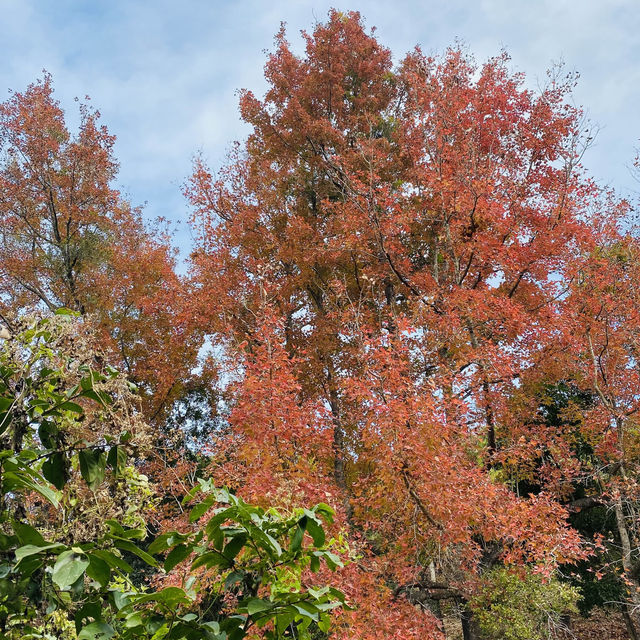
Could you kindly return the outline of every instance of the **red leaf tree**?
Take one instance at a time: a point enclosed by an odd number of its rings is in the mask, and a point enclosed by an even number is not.
[[[199,343],[196,336],[187,334],[183,320],[185,299],[184,287],[175,272],[175,257],[165,233],[150,233],[143,224],[141,210],[131,206],[112,185],[118,168],[112,153],[115,139],[99,121],[99,113],[81,105],[78,134],[69,133],[62,109],[54,98],[51,77],[45,77],[0,105],[0,145],[3,155],[0,165],[0,306],[4,313],[43,307],[51,311],[63,306],[94,317],[118,362],[141,387],[147,398],[147,415],[159,415],[179,392],[194,363]]]
[[[477,574],[498,558],[509,563],[534,565],[542,572],[585,555],[578,535],[567,526],[563,498],[550,487],[532,496],[518,496],[502,478],[502,451],[521,419],[523,381],[544,371],[562,371],[557,352],[566,353],[573,330],[570,291],[602,231],[592,219],[594,206],[602,206],[597,189],[583,174],[579,161],[586,142],[581,135],[582,114],[566,101],[572,82],[550,76],[548,86],[536,94],[523,86],[523,77],[510,72],[505,54],[480,66],[458,49],[432,59],[416,49],[394,70],[391,53],[365,32],[358,14],[334,12],[306,38],[306,54],[294,56],[281,30],[264,71],[270,87],[262,101],[246,90],[241,95],[241,114],[253,130],[244,145],[238,145],[217,177],[199,160],[186,192],[194,207],[197,246],[192,258],[196,301],[194,321],[226,355],[231,402],[230,431],[217,444],[215,469],[253,500],[287,501],[294,492],[312,500],[324,495],[343,511],[341,521],[362,557],[345,578],[361,610],[343,637],[375,638],[384,627],[387,637],[437,637],[432,618],[409,605],[416,592],[466,598]]]

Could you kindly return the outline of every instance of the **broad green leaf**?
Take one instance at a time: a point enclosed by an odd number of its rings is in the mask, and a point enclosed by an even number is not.
[[[275,617],[275,622],[276,630],[281,637],[287,629],[289,627],[296,617],[297,613],[293,607],[289,606],[281,610],[280,609]]]
[[[316,621],[319,619],[319,611],[317,607],[309,602],[301,601],[302,602],[292,603],[292,606],[302,615]]]
[[[107,462],[111,467],[115,476],[117,477],[123,473],[127,463],[127,451],[121,446],[115,445],[110,448],[107,458]]]
[[[35,528],[27,524],[19,522],[14,522],[12,525],[18,539],[22,545],[33,545],[42,547],[49,544]]]
[[[229,561],[233,561],[235,558],[245,546],[248,538],[246,533],[242,532],[235,535],[226,545],[223,550],[223,554]]]
[[[258,613],[271,609],[274,605],[269,601],[263,599],[257,598],[252,598],[244,605],[246,608],[248,613],[253,616]]]
[[[76,629],[76,632],[79,633],[83,627],[95,621],[96,622],[100,621],[102,617],[102,604],[101,600],[95,600],[91,601],[87,601],[76,613],[74,617]]]
[[[202,502],[194,506],[191,511],[189,517],[189,522],[193,523],[201,518],[213,505],[216,501],[216,496],[210,495],[205,498]]]
[[[23,558],[32,555],[38,554],[48,550],[55,549],[65,549],[64,545],[57,543],[52,543],[43,546],[37,545],[26,545],[19,548],[15,551],[16,561],[20,561]]]
[[[89,565],[89,559],[84,554],[80,555],[71,549],[62,553],[58,558],[53,568],[52,577],[53,582],[61,589],[64,590],[68,588],[82,576]]]
[[[82,629],[78,636],[78,640],[107,640],[111,638],[115,635],[114,629],[108,624],[104,622],[94,622]]]
[[[42,466],[42,472],[44,477],[55,486],[57,490],[62,490],[65,484],[66,476],[66,459],[63,453],[59,452],[53,452],[45,461]]]
[[[79,404],[70,401],[66,401],[58,406],[58,408],[64,410],[73,412],[81,415],[84,414],[84,409]]]
[[[140,612],[134,611],[126,616],[124,626],[128,629],[140,627],[144,624],[144,619]]]
[[[193,545],[178,544],[168,555],[164,563],[164,568],[167,573],[171,571],[175,566],[186,559],[191,553],[193,549]]]
[[[320,547],[324,545],[325,541],[325,534],[322,525],[313,512],[305,509],[306,522],[305,524],[307,532],[310,534],[316,547]]]
[[[81,473],[83,478],[91,490],[95,490],[102,482],[105,474],[106,460],[105,456],[100,450],[87,448],[79,451],[79,460]]]
[[[94,553],[88,553],[89,561],[89,565],[86,570],[88,576],[100,584],[102,588],[106,587],[109,582],[111,575],[111,571],[109,565],[105,560]]]
[[[205,566],[207,569],[217,565],[230,566],[232,561],[228,560],[220,551],[212,551],[211,552],[207,552],[195,559],[191,565],[191,569],[194,570],[200,567]]]
[[[38,555],[32,555],[26,557],[19,561],[15,568],[23,577],[27,577],[31,576],[34,572],[42,567],[43,563],[43,559]]]
[[[92,551],[91,553],[106,562],[110,567],[119,569],[127,574],[133,571],[132,567],[120,557],[112,552],[107,550],[101,550],[97,549]]]
[[[3,476],[3,489],[5,492],[23,489],[34,491],[43,497],[56,508],[58,509],[60,493],[33,479],[33,473],[25,469],[21,469],[17,471],[6,471]]]
[[[59,431],[56,425],[52,421],[46,420],[42,420],[38,429],[38,436],[43,446],[48,449],[55,449],[57,445],[56,437],[58,436]]]
[[[303,539],[304,535],[304,530],[306,523],[306,518],[302,518],[296,526],[291,541],[289,548],[290,552],[296,552],[301,549]]]
[[[335,515],[335,511],[330,506],[325,503],[318,503],[313,509],[312,511],[324,517],[325,520],[329,523],[333,523],[333,516]]]
[[[174,607],[182,603],[186,603],[190,601],[184,590],[178,587],[172,586],[155,593],[146,594],[140,597],[136,597],[135,600],[138,605],[146,602],[157,602],[165,604],[170,607]]]
[[[159,563],[150,554],[136,546],[135,544],[128,540],[114,537],[114,545],[119,549],[127,551],[137,556],[150,566],[157,567]]]

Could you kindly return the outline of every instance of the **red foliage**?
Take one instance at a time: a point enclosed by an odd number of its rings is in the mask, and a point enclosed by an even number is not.
[[[270,87],[262,101],[246,90],[241,97],[241,114],[253,128],[245,146],[238,146],[217,178],[199,160],[187,189],[199,238],[192,260],[198,300],[193,322],[209,334],[235,364],[230,437],[218,445],[221,475],[255,499],[330,494],[366,570],[350,572],[353,597],[368,614],[352,621],[349,637],[413,637],[436,637],[434,622],[393,600],[391,586],[423,578],[430,562],[453,585],[463,588],[492,544],[507,562],[535,563],[542,572],[585,555],[578,535],[569,528],[554,473],[538,495],[517,497],[499,471],[513,459],[529,463],[546,446],[568,455],[570,440],[561,432],[527,431],[540,406],[525,392],[584,366],[584,312],[571,293],[599,241],[611,243],[616,224],[600,229],[594,210],[605,220],[617,210],[581,172],[581,112],[565,102],[572,82],[553,79],[538,95],[524,88],[521,75],[510,73],[504,54],[479,67],[459,49],[435,59],[414,50],[394,71],[390,52],[364,31],[358,14],[333,13],[306,38],[306,55],[294,56],[281,30],[264,71]],[[581,464],[568,460],[563,472],[570,478]]]
[[[186,297],[182,283],[174,271],[174,256],[165,232],[151,233],[145,229],[140,210],[131,206],[112,185],[118,169],[112,152],[115,139],[99,121],[99,113],[81,105],[79,131],[73,137],[66,126],[63,110],[54,98],[50,76],[45,77],[0,105],[0,148],[5,155],[0,166],[0,286],[2,311],[19,311],[41,306],[53,310],[61,306],[95,316],[116,363],[140,384],[148,397],[148,415],[153,416],[178,392],[194,363],[199,343],[195,335],[186,333],[182,315]]]

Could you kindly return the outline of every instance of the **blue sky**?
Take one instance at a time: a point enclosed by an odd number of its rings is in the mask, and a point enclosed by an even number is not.
[[[640,186],[628,172],[640,140],[640,3],[636,0],[401,0],[340,3],[300,0],[239,0],[231,3],[218,0],[0,0],[0,41],[4,58],[0,70],[0,98],[6,99],[9,89],[22,90],[46,69],[52,74],[58,99],[68,111],[68,123],[76,122],[74,98],[88,95],[112,133],[117,135],[116,153],[121,165],[118,185],[136,205],[146,202],[146,216],[163,216],[181,224],[176,240],[184,256],[191,240],[185,223],[189,210],[181,195],[181,185],[189,174],[192,155],[201,150],[213,168],[219,167],[231,142],[246,135],[247,129],[238,118],[236,89],[249,88],[259,95],[266,89],[261,69],[281,20],[287,23],[291,43],[301,51],[300,29],[312,29],[315,21],[324,19],[329,8],[360,11],[368,27],[375,26],[379,40],[391,48],[397,60],[418,43],[427,52],[439,52],[460,39],[480,61],[505,48],[511,56],[513,69],[525,72],[531,88],[544,79],[549,63],[563,59],[567,69],[581,73],[574,102],[584,106],[593,122],[601,128],[595,143],[583,161],[597,181],[615,187],[622,195],[634,197]]]

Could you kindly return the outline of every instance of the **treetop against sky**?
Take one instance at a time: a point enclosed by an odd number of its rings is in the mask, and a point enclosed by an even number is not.
[[[192,154],[201,150],[213,168],[220,166],[232,140],[244,138],[249,128],[239,120],[236,90],[247,87],[259,95],[267,88],[263,75],[264,49],[271,50],[281,21],[285,21],[294,52],[301,52],[304,46],[298,32],[324,19],[333,2],[301,0],[297,3],[249,1],[229,2],[200,0],[143,2],[84,2],[69,0],[53,3],[42,0],[0,0],[4,18],[0,24],[0,40],[11,53],[0,70],[0,86],[6,99],[8,89],[21,91],[46,69],[52,74],[57,95],[73,125],[73,98],[89,95],[112,133],[117,136],[115,154],[122,164],[118,184],[135,204],[147,202],[147,217],[164,216],[174,221],[186,221],[187,209],[180,186],[190,172]],[[441,51],[459,40],[481,61],[505,48],[512,57],[512,67],[527,74],[526,83],[533,88],[545,82],[545,71],[553,61],[564,60],[567,70],[577,70],[581,75],[573,97],[600,130],[584,161],[597,180],[610,184],[627,197],[636,187],[629,171],[640,134],[636,113],[640,89],[638,74],[640,15],[633,0],[540,1],[502,0],[434,2],[398,1],[391,12],[385,2],[370,0],[336,8],[361,11],[368,27],[376,26],[378,39],[392,50],[397,62],[418,43],[426,53]],[[184,256],[192,241],[184,223],[177,239]]]

